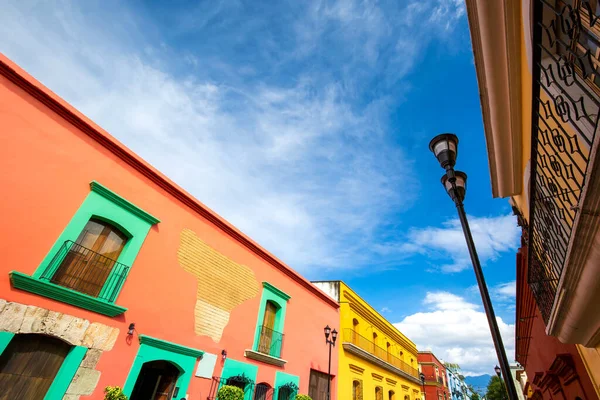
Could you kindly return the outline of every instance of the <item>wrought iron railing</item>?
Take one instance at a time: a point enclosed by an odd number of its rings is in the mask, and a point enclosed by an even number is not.
[[[443,387],[444,383],[443,378],[440,376],[438,376],[437,380],[439,384],[441,384]]]
[[[66,241],[42,273],[40,279],[110,302],[114,302],[119,290],[127,276],[129,267],[71,241]]]
[[[585,188],[591,149],[595,141],[600,107],[600,62],[597,55],[600,44],[600,23],[589,1],[579,0],[534,0],[533,49],[533,68],[532,145],[530,191],[529,272],[528,280],[544,320],[548,321],[556,295],[557,287],[564,267],[581,196]]]
[[[344,342],[352,343],[354,345],[388,363],[410,375],[416,378],[419,378],[419,371],[391,353],[388,350],[378,346],[370,340],[362,336],[349,327],[344,330]]]
[[[284,334],[273,330],[265,326],[262,326],[261,329],[257,351],[264,354],[279,358],[281,357],[281,352],[284,336]]]

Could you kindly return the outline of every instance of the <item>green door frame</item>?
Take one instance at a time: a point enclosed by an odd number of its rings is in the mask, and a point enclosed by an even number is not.
[[[181,372],[177,380],[176,385],[179,389],[178,397],[185,397],[191,378],[192,378],[197,359],[203,355],[203,351],[144,335],[140,335],[140,346],[123,388],[124,394],[129,397],[131,394],[142,368],[145,363],[153,361],[168,361],[175,365]]]

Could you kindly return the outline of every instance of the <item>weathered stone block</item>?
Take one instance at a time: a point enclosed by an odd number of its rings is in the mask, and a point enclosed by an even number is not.
[[[26,309],[23,320],[18,333],[39,333],[43,331],[43,323],[49,312],[49,310],[29,305]]]
[[[82,345],[92,349],[98,349],[104,351],[110,351],[115,343],[120,330],[109,326],[97,323],[92,323],[88,328],[83,339]]]
[[[74,377],[72,381],[67,390],[66,394],[71,395],[83,396],[87,395],[91,395],[94,391],[100,378],[101,372],[90,368],[84,368],[80,367]]]
[[[7,301],[3,299],[0,299],[0,314],[6,305],[7,303]]]
[[[0,314],[0,331],[18,332],[21,325],[23,321],[27,306],[17,303],[7,303],[4,308]]]
[[[81,366],[81,367],[90,368],[94,368],[97,364],[102,353],[102,351],[97,349],[88,349],[86,355],[82,361]]]
[[[75,317],[70,315],[68,315],[50,310],[47,316],[44,320],[43,325],[43,332],[49,335],[60,337],[68,330],[69,326]]]
[[[79,400],[81,396],[77,395],[65,394],[67,395],[64,395],[62,400]]]
[[[71,344],[76,345],[80,345],[89,326],[90,322],[84,319],[75,317],[68,326],[66,331],[61,334],[61,338]]]

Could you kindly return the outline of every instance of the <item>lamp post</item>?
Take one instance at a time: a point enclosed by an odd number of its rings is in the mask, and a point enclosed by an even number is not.
[[[423,392],[423,396],[424,400],[426,398],[425,387],[425,376],[423,372],[421,372],[419,376],[422,383]]]
[[[328,377],[327,396],[327,400],[330,400],[330,393],[331,371],[331,358],[332,346],[334,348],[338,333],[334,328],[333,332],[330,327],[327,325],[324,329],[325,336],[326,342],[329,346],[329,350],[328,371]],[[331,334],[331,341],[329,338]]]
[[[501,370],[499,366],[498,368],[497,364],[494,369],[495,372],[500,379],[501,377]]]
[[[457,154],[458,139],[456,135],[449,133],[444,133],[433,138],[428,146],[434,154],[441,166],[446,172],[442,177],[441,181],[447,192],[455,204],[457,209],[478,284],[495,348],[502,372],[506,378],[510,375],[510,368],[490,298],[465,212],[463,202],[466,192],[466,186],[467,174],[454,170]],[[517,392],[512,379],[504,379],[510,400],[518,400]]]

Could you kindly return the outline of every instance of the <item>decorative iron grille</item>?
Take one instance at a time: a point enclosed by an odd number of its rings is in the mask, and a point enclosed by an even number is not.
[[[579,202],[585,186],[591,147],[595,140],[600,106],[600,62],[597,55],[600,45],[600,27],[596,5],[584,0],[534,0],[533,49],[533,64],[532,147],[530,188],[529,268],[528,281],[545,322],[548,322],[556,295],[557,286],[565,264]]]
[[[129,267],[71,241],[66,241],[42,273],[40,279],[110,302],[114,302],[119,290],[127,276]]]
[[[262,325],[260,334],[258,347],[257,351],[274,357],[281,358],[281,352],[284,336],[284,334],[274,330]]]

